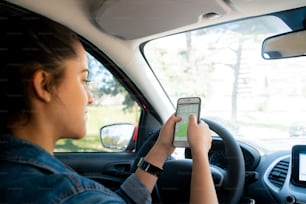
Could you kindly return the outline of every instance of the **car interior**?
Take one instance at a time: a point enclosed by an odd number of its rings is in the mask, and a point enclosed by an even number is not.
[[[69,27],[78,34],[87,53],[89,64],[91,83],[89,88],[94,96],[94,102],[88,109],[88,132],[85,138],[77,141],[63,139],[57,143],[54,155],[81,175],[92,179],[113,190],[117,190],[124,180],[136,170],[139,159],[147,154],[159,135],[159,130],[171,114],[175,113],[178,99],[182,97],[198,96],[202,98],[201,119],[209,125],[213,135],[212,147],[209,153],[210,168],[218,197],[219,203],[233,204],[276,203],[306,203],[306,68],[305,64],[306,46],[306,0],[179,0],[64,0],[6,0],[0,2],[0,16],[2,20],[11,16],[27,14],[42,15]],[[153,203],[189,203],[192,160],[190,148],[178,148],[167,160],[152,194]]]

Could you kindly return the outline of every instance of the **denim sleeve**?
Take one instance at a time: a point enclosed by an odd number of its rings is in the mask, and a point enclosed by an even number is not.
[[[148,204],[152,203],[151,194],[150,192],[144,184],[142,183],[141,182],[135,174],[132,174],[131,176],[126,179],[126,181],[122,184],[120,188],[117,192],[127,203],[141,203]]]
[[[60,199],[63,203],[68,204],[74,204],[87,203],[91,204],[93,203],[97,204],[102,203],[104,204],[109,203],[115,203],[119,204],[123,203],[132,204],[152,204],[151,194],[145,185],[141,183],[141,182],[135,174],[133,174],[127,178],[118,191],[113,192],[102,186],[99,186],[86,184],[81,187],[79,186],[77,190],[73,190],[73,193],[65,193],[65,200]]]
[[[65,204],[126,204],[126,201],[122,198],[119,196],[115,194],[110,194],[92,190],[86,190],[86,191],[79,193],[73,196],[72,196],[68,199],[63,200],[60,202],[58,203]]]

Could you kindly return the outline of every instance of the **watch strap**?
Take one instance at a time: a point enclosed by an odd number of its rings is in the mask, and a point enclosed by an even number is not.
[[[145,161],[143,157],[141,157],[139,161],[137,166],[144,171],[153,175],[157,177],[159,177],[163,171],[164,170],[160,168],[146,161]]]

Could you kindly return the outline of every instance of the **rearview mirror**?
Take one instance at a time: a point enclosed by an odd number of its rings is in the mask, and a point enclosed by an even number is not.
[[[135,126],[131,124],[125,123],[120,123],[118,124],[114,124],[105,126],[100,129],[100,139],[102,146],[110,150],[110,151],[114,151],[119,152],[124,151],[132,144],[130,144],[134,138],[133,136],[135,131]]]
[[[265,59],[277,59],[288,58],[292,57],[305,56],[306,54],[306,30],[298,30],[300,31],[296,31],[282,34],[270,37],[264,40],[262,47],[262,57]]]

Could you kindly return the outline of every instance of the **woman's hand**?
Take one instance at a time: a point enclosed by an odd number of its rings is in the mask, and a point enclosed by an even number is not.
[[[166,152],[167,156],[170,156],[173,152],[175,149],[175,147],[173,145],[173,139],[175,124],[180,121],[181,121],[181,118],[177,117],[173,114],[167,121],[162,128],[161,127],[160,133],[155,145],[162,151]]]
[[[164,163],[168,156],[170,156],[175,149],[172,143],[175,125],[175,123],[180,121],[182,119],[177,117],[173,114],[167,121],[161,129],[160,132],[159,136],[156,142],[152,148],[149,152],[145,157],[145,161],[146,161],[160,168],[162,168]],[[143,171],[138,168],[136,171],[136,175],[147,188],[152,192],[152,190],[157,180],[157,177],[153,175]]]
[[[194,152],[198,152],[200,151],[206,154],[208,153],[211,147],[212,138],[211,137],[211,132],[208,125],[202,121],[199,124],[197,121],[196,117],[193,115],[192,114],[189,118],[188,130],[187,131],[188,138],[188,142],[192,151]]]
[[[162,167],[164,162],[165,161],[167,157],[171,155],[175,149],[172,142],[173,142],[173,137],[175,125],[177,122],[181,121],[181,118],[177,117],[173,114],[166,122],[161,129],[160,132],[159,136],[156,142],[148,154],[147,153],[146,159],[150,161],[157,166]]]
[[[197,118],[193,115],[189,116],[188,135],[188,141],[191,148],[193,164],[192,167],[191,188],[190,191],[190,203],[204,203],[217,204],[218,200],[213,181],[210,170],[209,163],[209,158],[208,153],[211,147],[212,138],[211,137],[211,132],[208,125],[203,122],[197,123]]]

